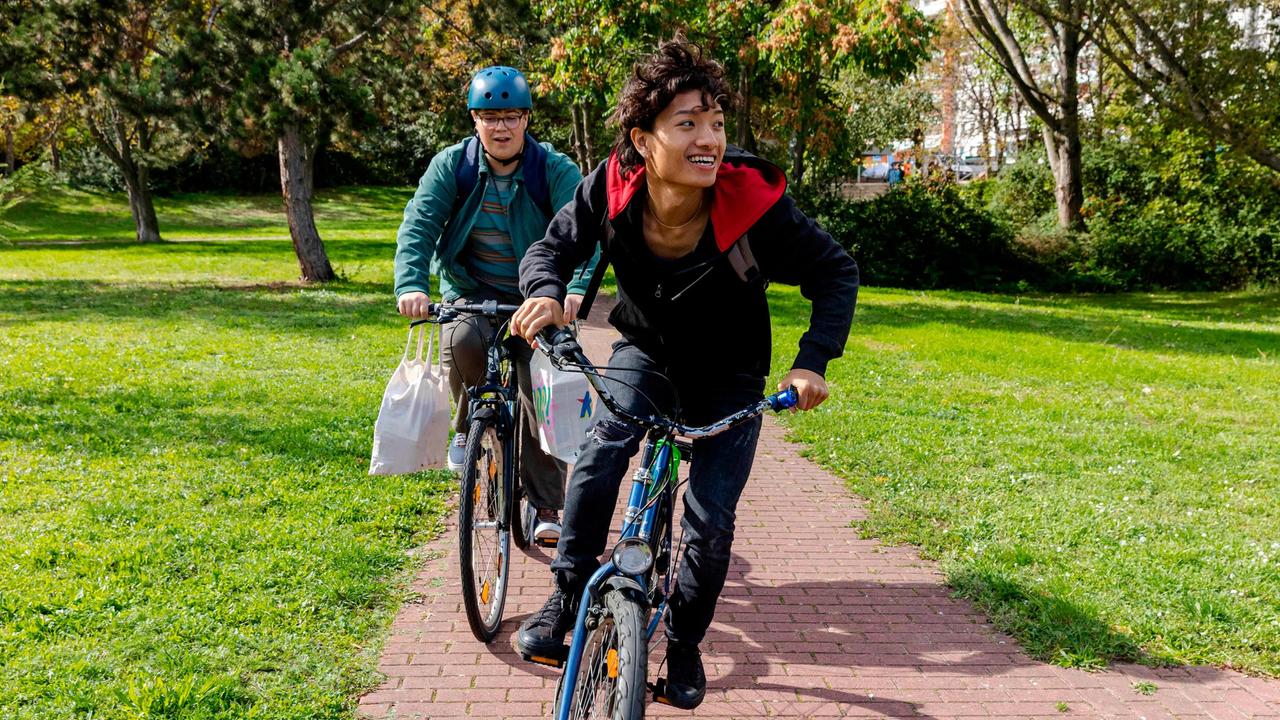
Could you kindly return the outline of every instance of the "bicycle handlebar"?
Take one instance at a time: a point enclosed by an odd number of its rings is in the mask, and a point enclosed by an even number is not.
[[[548,327],[539,333],[537,348],[546,354],[556,367],[583,373],[608,409],[619,417],[645,427],[669,430],[677,434],[693,439],[708,437],[721,433],[768,410],[779,411],[795,407],[798,402],[798,394],[794,386],[768,396],[750,406],[706,426],[688,426],[660,415],[646,417],[638,416],[622,408],[605,386],[602,378],[586,357],[573,333],[567,328]]]
[[[428,317],[415,320],[410,323],[410,328],[426,323],[442,323],[449,322],[455,319],[461,314],[482,315],[490,317],[510,317],[519,309],[520,305],[503,304],[493,300],[486,300],[478,303],[457,303],[449,304],[433,303],[428,305]]]

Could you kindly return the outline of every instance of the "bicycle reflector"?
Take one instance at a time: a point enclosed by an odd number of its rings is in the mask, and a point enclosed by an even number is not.
[[[620,540],[615,546],[612,552],[612,561],[615,567],[621,572],[628,575],[640,575],[646,573],[653,564],[653,556],[648,544],[640,537],[631,537]]]

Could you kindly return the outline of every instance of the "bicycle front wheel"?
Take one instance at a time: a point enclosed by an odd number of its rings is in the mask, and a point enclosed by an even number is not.
[[[469,430],[461,481],[459,509],[459,555],[464,605],[469,625],[476,638],[486,643],[493,639],[501,622],[507,590],[510,536],[504,522],[508,501],[505,496],[506,458],[504,454],[504,439],[496,423],[490,417],[473,420]]]
[[[604,594],[604,614],[587,638],[576,680],[569,717],[575,720],[638,720],[644,717],[648,649],[646,643],[644,613],[640,603],[619,590]]]

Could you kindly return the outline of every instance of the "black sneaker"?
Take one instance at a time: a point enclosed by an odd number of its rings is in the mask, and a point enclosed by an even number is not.
[[[543,607],[522,624],[516,638],[516,648],[526,658],[536,658],[559,659],[563,654],[565,636],[572,628],[576,619],[574,604],[564,592],[557,587],[545,603]]]
[[[668,641],[667,658],[667,669],[668,675],[665,690],[665,695],[670,704],[676,708],[690,710],[699,706],[705,697],[706,680],[698,646],[691,644]]]

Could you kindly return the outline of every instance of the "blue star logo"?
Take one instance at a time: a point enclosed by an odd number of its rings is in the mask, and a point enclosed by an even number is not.
[[[580,418],[588,418],[592,417],[592,400],[590,392],[586,392],[580,401],[581,407]]]

